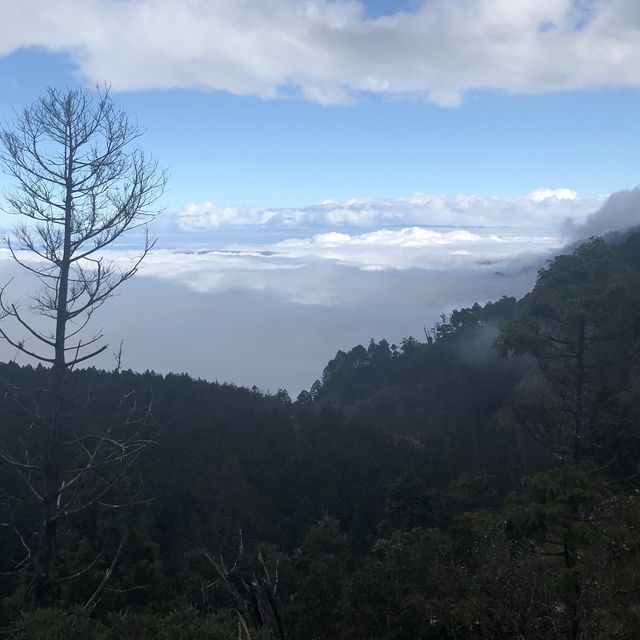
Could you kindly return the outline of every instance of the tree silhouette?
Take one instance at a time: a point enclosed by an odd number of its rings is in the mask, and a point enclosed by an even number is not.
[[[6,195],[4,211],[22,218],[14,231],[3,240],[14,261],[39,283],[26,305],[9,301],[7,284],[0,289],[0,307],[3,321],[0,336],[18,352],[50,367],[49,386],[27,397],[17,392],[29,422],[17,442],[0,447],[0,457],[18,473],[24,494],[6,494],[7,523],[16,534],[24,554],[11,569],[29,575],[24,597],[31,592],[35,605],[46,604],[53,599],[54,585],[75,576],[61,576],[56,561],[60,524],[82,511],[98,505],[116,507],[113,495],[147,443],[139,431],[150,419],[150,406],[139,406],[132,396],[119,401],[121,418],[99,428],[81,423],[83,406],[92,401],[91,394],[81,402],[72,395],[70,379],[73,368],[107,350],[101,331],[86,333],[94,312],[135,273],[154,243],[146,231],[142,248],[135,257],[124,262],[109,258],[106,250],[126,232],[146,225],[157,211],[153,208],[165,189],[166,173],[134,144],[144,131],[113,103],[108,90],[89,91],[48,89],[45,95],[18,114],[0,133],[0,165],[13,182],[13,189]],[[122,541],[107,563],[104,578],[86,604],[93,608],[121,553]],[[28,506],[38,514],[32,521],[25,513]],[[101,555],[95,562],[106,562]]]

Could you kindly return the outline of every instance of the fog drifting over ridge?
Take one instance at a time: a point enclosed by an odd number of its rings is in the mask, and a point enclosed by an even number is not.
[[[274,390],[284,387],[294,394],[310,385],[337,350],[384,337],[395,343],[412,334],[419,338],[443,311],[508,295],[520,296],[534,284],[537,268],[577,237],[638,224],[640,190],[617,193],[608,198],[583,199],[569,189],[543,189],[515,199],[500,198],[424,196],[384,201],[362,199],[300,208],[301,216],[295,225],[288,210],[254,209],[269,212],[267,220],[248,222],[244,213],[210,224],[184,222],[184,211],[163,215],[153,224],[158,237],[158,247],[148,256],[138,276],[96,314],[96,320],[113,346],[125,339],[124,365],[137,370],[184,371],[199,377]],[[117,262],[128,260],[140,242],[134,235],[106,255]],[[15,271],[5,251],[1,251],[0,265],[7,278]],[[30,279],[18,278],[13,286],[16,295],[32,286]],[[112,356],[104,356],[96,365],[112,367]],[[351,212],[340,220],[330,215],[335,210]],[[0,354],[5,359],[15,355],[2,344]]]
[[[622,230],[640,225],[640,186],[630,190],[622,190],[611,195],[600,208],[590,214],[582,221],[569,217],[562,228],[564,232],[571,240],[578,241],[594,236],[602,236],[614,231]]]

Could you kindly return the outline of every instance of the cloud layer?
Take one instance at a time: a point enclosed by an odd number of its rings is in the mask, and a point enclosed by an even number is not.
[[[293,395],[310,386],[338,349],[348,349],[359,343],[367,344],[371,337],[397,342],[410,335],[421,337],[425,325],[429,328],[441,312],[477,300],[494,299],[506,294],[520,295],[535,279],[535,268],[498,275],[491,268],[432,270],[419,269],[370,271],[329,261],[301,261],[296,269],[265,269],[261,260],[223,255],[216,261],[206,255],[190,263],[186,256],[153,253],[142,272],[96,313],[91,326],[104,329],[105,339],[113,346],[92,364],[110,369],[115,365],[112,353],[124,339],[124,366],[139,370],[152,369],[160,372],[185,371],[195,376],[268,389],[288,388]],[[14,272],[11,262],[0,261],[4,275],[17,275],[6,295],[17,299],[33,288],[33,281]],[[0,360],[16,357],[17,351],[0,340]],[[35,340],[25,334],[26,346],[36,348]],[[19,327],[11,326],[12,334],[20,337]]]
[[[110,82],[116,90],[163,88],[196,88],[269,98],[297,95],[321,104],[350,103],[362,92],[393,95],[416,94],[444,107],[457,105],[468,90],[485,89],[527,94],[618,85],[640,86],[640,4],[626,0],[426,0],[413,12],[400,12],[371,20],[364,3],[353,0],[157,0],[20,0],[0,0],[0,56],[31,45],[68,54],[88,82]]]
[[[358,235],[333,232],[257,246],[240,245],[223,250],[181,251],[157,250],[148,256],[141,270],[140,275],[177,283],[199,292],[209,293],[241,290],[266,293],[275,298],[294,303],[334,306],[357,306],[377,297],[385,289],[387,280],[417,279],[416,273],[449,281],[454,277],[470,281],[516,273],[562,246],[556,236],[504,236],[475,234],[461,230],[443,233],[413,227],[391,231],[384,230]],[[380,281],[381,292],[372,291],[367,284]],[[365,275],[379,272],[379,276]]]
[[[461,195],[450,196],[416,193],[406,198],[386,199],[354,199],[341,202],[328,201],[315,205],[297,208],[241,207],[219,207],[210,202],[186,204],[177,215],[179,225],[184,230],[203,230],[237,226],[238,227],[259,226],[280,228],[313,227],[320,228],[402,226],[509,227],[549,229],[558,226],[561,221],[567,218],[580,221],[600,206],[605,198],[581,198],[572,190],[565,188],[552,189],[540,188],[526,195],[514,198]]]

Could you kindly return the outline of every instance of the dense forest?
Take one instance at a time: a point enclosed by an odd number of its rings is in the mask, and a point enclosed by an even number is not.
[[[144,447],[121,472],[105,464],[100,497],[59,525],[56,572],[38,606],[31,605],[31,586],[24,558],[31,545],[26,533],[37,526],[23,479],[31,472],[6,460],[0,467],[2,492],[0,623],[7,637],[25,639],[146,638],[411,640],[425,639],[628,639],[640,637],[640,426],[640,233],[605,241],[596,238],[549,262],[539,273],[534,289],[520,300],[509,298],[454,311],[424,333],[425,342],[411,337],[394,346],[383,340],[337,352],[313,387],[292,401],[284,389],[276,394],[193,379],[185,375],[78,369],[70,374],[74,397],[87,399],[69,431],[79,439],[109,422],[119,434],[133,428]],[[50,369],[1,364],[0,440],[4,450],[29,449],[39,432],[34,409],[50,384]]]

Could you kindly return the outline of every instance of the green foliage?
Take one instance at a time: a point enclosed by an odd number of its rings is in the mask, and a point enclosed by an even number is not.
[[[590,461],[598,465],[610,464],[626,446],[637,450],[636,422],[624,419],[633,413],[629,391],[637,385],[637,364],[640,345],[640,275],[618,257],[616,249],[608,246],[600,239],[593,239],[569,255],[560,256],[539,272],[536,286],[524,299],[518,316],[503,327],[495,343],[503,354],[532,356],[537,366],[522,383],[511,406],[509,419],[518,423],[537,441],[562,459],[574,463]],[[617,465],[622,474],[629,474],[630,468]]]
[[[416,528],[409,531],[397,532],[389,539],[378,540],[371,555],[356,573],[345,592],[340,638],[384,638],[389,640],[407,638],[443,638],[443,627],[448,612],[446,604],[449,597],[454,598],[457,590],[455,576],[450,570],[452,547],[446,536],[437,530]]]
[[[542,358],[569,352],[571,347],[576,348],[575,335],[581,324],[585,324],[595,357],[602,357],[614,345],[617,352],[624,352],[633,346],[638,335],[640,312],[636,306],[640,293],[640,280],[638,273],[616,258],[615,249],[606,245],[602,239],[596,238],[581,246],[572,254],[558,256],[539,272],[535,288],[524,299],[517,318],[504,326],[496,343],[502,353],[527,354]]]
[[[570,467],[564,467],[557,470],[537,474],[527,481],[524,492],[516,498],[508,501],[505,513],[510,531],[516,536],[541,536],[544,541],[549,542],[556,536],[562,542],[567,536],[573,539],[585,537],[589,514],[606,499],[603,484],[581,469]]]
[[[412,474],[405,474],[389,486],[385,509],[385,517],[381,524],[380,529],[383,534],[399,530],[431,526],[435,524],[434,502],[435,496],[420,479]]]
[[[349,538],[341,529],[338,521],[326,515],[315,525],[310,528],[300,547],[293,555],[293,571],[295,575],[295,594],[292,600],[291,614],[297,625],[291,637],[302,639],[307,638],[328,638],[335,637],[335,628],[338,621],[336,613],[346,582],[352,568],[352,560]]]

